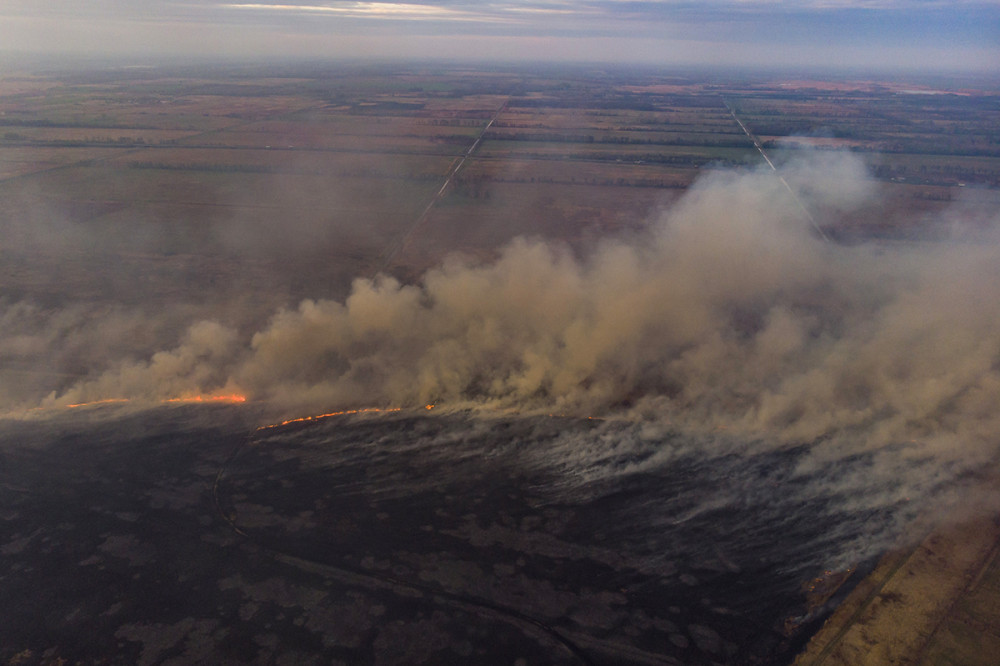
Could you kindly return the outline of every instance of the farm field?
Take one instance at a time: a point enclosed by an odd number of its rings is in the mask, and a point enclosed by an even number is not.
[[[453,250],[486,257],[518,234],[557,238],[574,245],[643,225],[707,170],[758,168],[764,160],[730,114],[730,107],[779,164],[807,151],[849,151],[862,157],[883,192],[878,214],[852,218],[832,212],[823,221],[832,236],[910,237],[920,232],[921,211],[935,211],[964,196],[979,206],[996,206],[1000,181],[1000,97],[996,88],[968,81],[944,90],[920,81],[801,80],[774,75],[745,80],[644,71],[614,72],[520,70],[484,72],[458,67],[311,66],[236,67],[7,73],[0,80],[0,210],[7,252],[38,251],[50,236],[67,238],[97,230],[79,256],[186,257],[192,265],[210,262],[235,279],[261,271],[278,256],[295,256],[291,280],[286,258],[281,276],[255,278],[285,298],[344,296],[351,278],[383,269],[412,280]],[[464,154],[466,158],[442,196],[420,217]],[[18,291],[9,271],[3,288]],[[46,280],[42,261],[33,282]],[[82,285],[93,279],[86,270],[77,278]]]

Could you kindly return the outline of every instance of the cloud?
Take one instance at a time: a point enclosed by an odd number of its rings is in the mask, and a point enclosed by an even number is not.
[[[283,12],[309,14],[325,14],[337,17],[362,18],[383,20],[387,19],[404,20],[442,20],[446,21],[487,20],[487,16],[467,11],[461,11],[445,6],[437,6],[430,4],[422,4],[379,2],[352,2],[340,4],[283,4],[237,3],[219,5],[224,9],[265,12]]]
[[[211,2],[127,3],[107,1],[84,4],[8,2],[0,10],[5,19],[0,30],[5,48],[13,51],[71,53],[112,56],[200,55],[253,57],[403,57],[549,61],[577,60],[685,65],[866,67],[870,70],[914,69],[995,71],[1000,10],[996,2],[929,3],[879,2],[744,2],[736,0],[713,2],[513,2],[488,4],[464,2],[318,2],[272,3]]]

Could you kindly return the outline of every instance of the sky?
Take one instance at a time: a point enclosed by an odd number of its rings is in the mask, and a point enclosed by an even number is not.
[[[596,62],[664,65],[789,66],[891,70],[1000,72],[1000,0],[619,0],[470,2],[466,0],[413,0],[409,2],[346,2],[335,0],[282,0],[288,4],[253,0],[0,0],[0,48],[8,52],[152,58],[159,56],[454,59],[475,61]]]

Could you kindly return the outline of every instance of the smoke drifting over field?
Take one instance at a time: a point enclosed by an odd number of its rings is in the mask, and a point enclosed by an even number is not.
[[[493,263],[480,264],[453,257],[412,286],[384,276],[356,280],[346,301],[303,301],[297,308],[278,312],[268,326],[249,337],[208,320],[194,324],[179,345],[141,362],[114,367],[47,401],[54,404],[121,396],[160,397],[178,393],[233,390],[298,409],[346,405],[417,405],[429,402],[601,415],[624,410],[698,429],[724,427],[794,442],[839,435],[866,447],[916,440],[935,451],[990,449],[1000,424],[1000,249],[994,239],[955,237],[932,244],[838,246],[818,239],[777,180],[766,173],[717,173],[703,179],[675,206],[634,238],[608,240],[582,258],[557,244],[528,239],[515,240]],[[845,155],[788,165],[788,177],[809,207],[850,211],[872,194],[859,164]]]
[[[357,280],[345,301],[309,300],[274,315],[268,326],[252,334],[206,319],[190,326],[177,345],[135,361],[114,361],[114,352],[126,337],[136,347],[128,313],[116,310],[76,332],[76,326],[93,315],[75,311],[43,315],[27,306],[8,307],[1,324],[6,346],[49,347],[56,356],[75,350],[74,362],[90,376],[44,400],[48,406],[112,398],[161,398],[194,393],[239,392],[298,414],[341,407],[438,405],[639,418],[701,433],[723,428],[736,435],[783,443],[825,440],[841,453],[901,446],[903,456],[935,455],[971,464],[993,453],[1000,426],[1000,245],[995,237],[971,236],[956,226],[951,238],[933,243],[840,245],[819,240],[779,181],[767,172],[717,172],[702,179],[677,204],[631,238],[608,239],[584,255],[543,240],[519,239],[488,264],[453,257],[412,285],[388,277]],[[851,211],[874,195],[861,165],[848,155],[820,155],[784,167],[787,178],[814,211]],[[997,227],[994,220],[978,220],[977,229]]]

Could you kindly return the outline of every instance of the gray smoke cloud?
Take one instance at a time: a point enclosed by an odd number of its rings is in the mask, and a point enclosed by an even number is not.
[[[839,455],[902,445],[899,455],[985,461],[996,449],[1000,423],[1000,247],[996,212],[970,221],[967,214],[947,220],[950,237],[933,242],[835,244],[818,239],[797,203],[770,172],[715,172],[701,179],[680,201],[629,238],[608,239],[584,254],[545,240],[518,238],[488,264],[453,256],[412,285],[384,276],[356,280],[346,300],[310,300],[275,314],[267,326],[249,336],[232,327],[204,320],[193,325],[175,348],[111,366],[65,390],[51,394],[44,404],[57,405],[114,397],[160,398],[192,393],[239,392],[295,413],[344,407],[436,405],[637,418],[700,432],[719,431],[780,443],[830,441]],[[876,193],[859,160],[845,153],[819,153],[783,166],[785,177],[816,216],[866,210]]]

